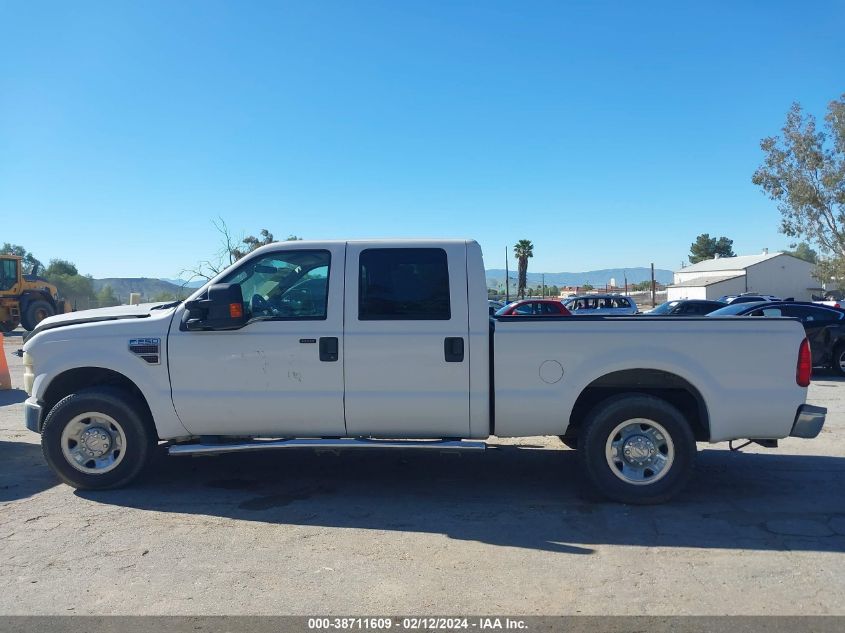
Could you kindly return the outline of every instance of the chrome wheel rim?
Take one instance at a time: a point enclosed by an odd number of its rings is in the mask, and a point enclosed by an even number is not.
[[[78,471],[88,474],[101,474],[111,471],[121,463],[125,455],[126,437],[121,425],[112,417],[99,412],[88,412],[76,416],[65,426],[61,438],[62,452],[67,462]]]
[[[845,372],[845,350],[843,350],[840,354],[838,359],[838,363],[839,367],[842,372]]]
[[[664,427],[655,421],[643,418],[633,418],[618,424],[609,435],[606,444],[606,461],[614,475],[626,483],[636,485],[650,485],[662,479],[670,470],[675,456],[675,448],[670,436]]]

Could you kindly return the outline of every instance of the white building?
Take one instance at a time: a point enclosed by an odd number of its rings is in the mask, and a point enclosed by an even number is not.
[[[812,294],[822,292],[818,283],[812,276],[815,265],[782,252],[770,253],[764,250],[763,254],[709,259],[674,272],[674,283],[668,287],[668,300],[687,299],[717,299],[724,295],[736,295],[747,292],[775,295],[784,298],[793,298],[797,300],[810,300]]]

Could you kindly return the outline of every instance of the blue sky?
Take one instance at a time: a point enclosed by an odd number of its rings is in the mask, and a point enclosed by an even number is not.
[[[291,233],[314,239],[378,236],[473,237],[482,243],[489,267],[502,267],[504,247],[526,237],[536,244],[530,270],[554,272],[645,265],[676,269],[697,234],[728,235],[740,254],[787,247],[790,240],[777,233],[778,211],[749,181],[760,160],[759,138],[777,132],[793,99],[821,117],[827,102],[845,92],[844,2],[438,2],[428,1],[180,2],[0,2],[0,240],[23,244],[41,258],[65,257],[93,276],[175,276],[218,248],[211,219],[222,215],[237,234],[268,228],[281,238]]]

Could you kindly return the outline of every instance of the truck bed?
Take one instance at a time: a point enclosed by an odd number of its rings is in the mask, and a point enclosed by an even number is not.
[[[525,317],[491,318],[493,398],[492,427],[497,436],[566,435],[570,417],[584,413],[585,390],[626,390],[635,386],[687,390],[696,398],[705,438],[712,442],[743,438],[782,438],[789,434],[797,409],[804,401],[806,390],[795,383],[795,364],[804,332],[798,320],[783,318],[697,317]]]

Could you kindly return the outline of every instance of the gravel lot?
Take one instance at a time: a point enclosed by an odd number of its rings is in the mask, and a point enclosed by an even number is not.
[[[37,436],[23,428],[23,390],[0,391],[0,614],[488,614],[845,614],[845,381],[822,374],[812,384],[809,402],[829,407],[828,425],[816,440],[787,439],[776,450],[753,449],[731,454],[724,445],[702,449],[693,483],[678,500],[660,507],[628,507],[594,500],[581,489],[573,452],[551,437],[499,443],[485,454],[438,454],[404,451],[335,454],[302,452],[161,460],[143,482],[123,491],[77,492],[57,482],[43,461]],[[4,344],[15,388],[22,384],[21,360],[9,355],[22,341],[13,335]]]

